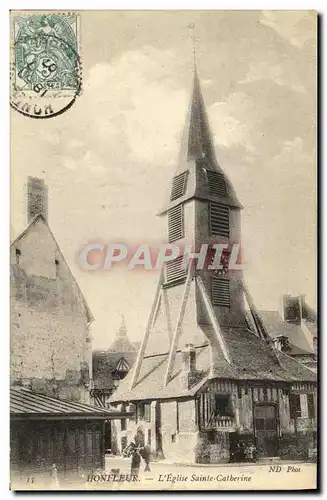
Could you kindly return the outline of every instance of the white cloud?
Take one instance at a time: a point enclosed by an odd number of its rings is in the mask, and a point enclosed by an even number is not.
[[[310,39],[314,39],[316,36],[316,31],[317,15],[315,11],[263,11],[262,13],[261,24],[272,27],[279,35],[295,46],[302,47],[305,42]]]
[[[253,151],[254,147],[251,136],[252,123],[251,122],[251,111],[253,107],[253,103],[251,99],[246,93],[240,92],[230,94],[224,102],[216,102],[209,111],[210,119],[215,136],[215,142],[226,147],[230,147],[234,145],[241,144],[249,151]]]
[[[135,161],[154,163],[169,161],[172,155],[178,156],[178,141],[182,126],[188,97],[184,89],[176,88],[174,79],[168,68],[175,67],[174,54],[171,50],[161,51],[151,47],[146,47],[139,51],[133,50],[125,52],[107,64],[103,63],[94,65],[91,69],[84,86],[82,114],[85,109],[92,109],[93,121],[85,132],[94,139],[94,145],[105,142],[107,149],[112,148],[110,154],[123,150],[125,158],[128,151]]]
[[[268,55],[264,61],[258,61],[250,65],[250,68],[245,78],[238,83],[251,83],[258,80],[266,79],[270,79],[279,85],[284,85],[292,89],[292,90],[301,92],[305,91],[305,88],[298,77],[294,71],[286,72],[285,65],[275,64],[269,60],[269,56]]]

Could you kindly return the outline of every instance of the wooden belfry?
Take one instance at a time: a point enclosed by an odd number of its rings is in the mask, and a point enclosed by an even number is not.
[[[279,364],[279,359],[243,279],[242,271],[229,271],[225,268],[221,276],[215,276],[206,269],[197,269],[190,260],[187,269],[182,268],[182,257],[167,264],[160,277],[144,338],[138,356],[130,383],[130,391],[136,386],[139,380],[144,358],[158,353],[168,355],[163,384],[167,386],[174,377],[174,368],[176,356],[185,346],[182,339],[194,343],[190,336],[191,331],[198,346],[207,342],[212,348],[212,359],[218,349],[226,363],[231,366],[232,362],[224,332],[225,328],[249,328],[248,315],[252,317],[251,328],[252,334],[264,340],[275,363]],[[167,217],[168,241],[197,248],[204,242],[211,244],[219,242],[227,244],[240,243],[241,236],[240,223],[240,212],[242,208],[231,183],[216,159],[213,140],[205,107],[196,67],[194,64],[193,88],[180,151],[178,166],[171,184],[170,198],[166,202],[159,215]],[[167,331],[165,347],[159,347],[159,341],[165,335],[159,334],[152,340],[160,312],[165,326],[160,329]],[[204,323],[210,330],[210,337],[202,334],[202,341],[196,331]],[[151,340],[158,345],[149,351]],[[216,365],[213,358],[211,369]],[[245,308],[245,301],[248,305],[248,312]],[[190,311],[193,318],[190,322]]]

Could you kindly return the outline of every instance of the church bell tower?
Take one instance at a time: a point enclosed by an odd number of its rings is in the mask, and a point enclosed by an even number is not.
[[[190,247],[197,252],[203,244],[208,244],[210,249],[213,244],[223,244],[227,246],[222,255],[221,263],[226,262],[221,271],[214,271],[195,269],[193,273],[201,278],[221,323],[233,326],[244,322],[244,309],[241,271],[227,269],[233,245],[241,245],[241,227],[240,212],[242,208],[231,183],[216,159],[213,141],[197,72],[195,67],[192,93],[181,145],[178,166],[171,183],[170,196],[159,215],[167,217],[168,241],[184,247]],[[183,269],[176,270],[177,262],[168,264],[165,276],[165,287],[174,286],[177,280],[182,280]],[[201,301],[197,300],[198,322],[205,322],[206,318],[201,309]],[[238,254],[237,246],[234,250]]]
[[[242,208],[231,182],[217,161],[214,145],[197,72],[195,67],[190,102],[183,134],[177,168],[171,183],[169,196],[159,214],[167,220],[167,242],[198,252],[203,244],[208,244],[210,249],[215,244],[222,244],[226,245],[221,261],[223,268],[219,271],[210,269],[205,265],[203,269],[199,269],[193,264],[185,268],[182,264],[183,256],[167,263],[162,273],[151,311],[145,335],[135,367],[131,388],[137,383],[144,358],[160,354],[169,356],[164,380],[166,385],[172,380],[178,368],[175,364],[176,354],[190,345],[196,349],[208,344],[211,349],[212,371],[220,359],[230,364],[230,358],[224,338],[224,328],[243,327],[247,325],[244,304],[243,278],[241,270],[229,270],[228,265],[233,245],[241,243],[241,228],[240,213]]]

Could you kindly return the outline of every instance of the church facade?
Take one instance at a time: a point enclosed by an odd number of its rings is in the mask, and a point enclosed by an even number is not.
[[[198,77],[195,70],[190,105],[181,146],[178,167],[171,184],[170,197],[159,214],[167,220],[168,242],[198,250],[204,242],[210,246],[218,243],[227,245],[222,256],[222,270],[198,269],[191,258],[185,270],[181,263],[181,257],[167,264],[161,274],[143,341],[134,368],[120,384],[110,400],[112,405],[136,409],[134,418],[128,422],[123,431],[129,441],[138,429],[144,434],[144,440],[151,448],[154,457],[164,457],[177,463],[217,463],[232,461],[238,444],[244,449],[253,446],[256,450],[255,457],[308,458],[315,447],[316,409],[316,374],[275,346],[243,280],[242,270],[229,270],[228,265],[232,244],[241,244],[241,204],[229,179],[217,161]]]

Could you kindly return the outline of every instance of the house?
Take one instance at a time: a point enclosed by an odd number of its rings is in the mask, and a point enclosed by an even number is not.
[[[93,317],[75,278],[69,268],[47,221],[47,189],[43,180],[28,177],[28,225],[11,244],[10,254],[11,262],[11,384],[24,386],[38,392],[53,396],[86,403],[90,402],[89,392],[92,375],[92,348],[90,330]]]
[[[275,311],[261,310],[260,315],[264,323],[268,333],[272,339],[276,348],[286,353],[298,361],[315,371],[317,370],[317,357],[318,353],[317,330],[317,313],[306,303],[304,295],[297,296],[283,295],[281,311]]]
[[[198,250],[202,244],[224,243],[228,245],[224,258],[226,263],[221,271],[195,268],[193,258],[185,269],[181,264],[182,256],[168,263],[161,274],[142,344],[134,367],[120,384],[110,399],[111,404],[121,408],[136,407],[135,419],[129,422],[122,432],[129,441],[137,431],[151,448],[153,456],[164,457],[178,463],[218,463],[233,460],[236,445],[242,443],[245,449],[250,444],[255,445],[258,457],[306,458],[315,445],[316,411],[316,376],[314,372],[274,346],[244,281],[242,269],[228,270],[231,246],[241,242],[241,204],[229,179],[217,161],[198,77],[195,69],[192,95],[181,146],[177,170],[170,186],[170,197],[158,215],[167,218],[168,242]],[[251,313],[251,324],[248,320],[247,310]]]
[[[90,327],[93,316],[48,224],[48,189],[43,180],[29,176],[27,186],[27,209],[28,225],[11,244],[10,252],[11,264],[11,339],[10,376],[11,398],[11,466],[13,482],[27,476],[31,473],[49,477],[54,463],[57,477],[76,475],[82,468],[86,473],[104,463],[104,421],[110,419],[113,413],[108,410],[99,410],[90,405],[90,390],[92,386],[92,349]],[[115,412],[115,416],[119,419],[121,414]]]
[[[112,343],[107,350],[93,350],[93,387],[91,394],[95,406],[105,408],[109,408],[109,399],[117,387],[120,380],[124,379],[132,367],[136,359],[138,350],[140,346],[135,342],[131,342],[128,336],[124,317],[123,315],[121,325]],[[118,422],[118,427],[110,420],[106,425],[106,430],[105,447],[107,452],[115,454],[121,451],[127,444],[126,440],[119,435],[120,428],[125,425],[125,421]]]

